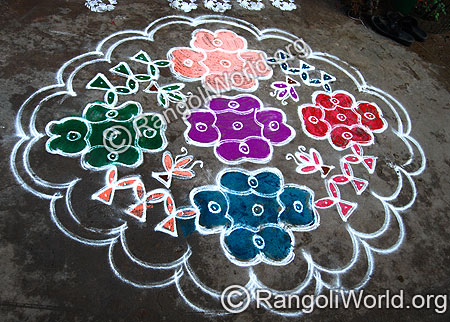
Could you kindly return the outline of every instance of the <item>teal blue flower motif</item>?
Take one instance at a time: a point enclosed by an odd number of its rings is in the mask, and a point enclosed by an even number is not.
[[[282,174],[276,169],[266,168],[259,171],[251,172],[241,169],[228,169],[218,175],[218,186],[206,186],[194,189],[190,195],[192,204],[197,208],[199,214],[196,220],[196,230],[203,234],[211,234],[220,233],[222,245],[226,255],[231,261],[239,265],[249,266],[262,262],[274,265],[284,265],[290,262],[294,256],[293,252],[294,238],[292,231],[307,231],[316,228],[319,223],[319,217],[313,206],[314,194],[309,188],[293,184],[284,184]]]

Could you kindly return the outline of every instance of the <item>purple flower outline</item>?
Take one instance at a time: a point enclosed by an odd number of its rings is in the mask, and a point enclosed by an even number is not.
[[[275,108],[266,108],[258,97],[248,94],[242,94],[233,97],[225,96],[219,96],[213,97],[205,104],[206,108],[194,111],[185,119],[187,128],[184,134],[187,143],[193,145],[204,147],[214,147],[214,153],[219,160],[226,164],[239,164],[245,162],[266,163],[271,160],[273,153],[273,146],[283,146],[292,140],[296,134],[295,130],[287,124],[287,118],[282,110]]]

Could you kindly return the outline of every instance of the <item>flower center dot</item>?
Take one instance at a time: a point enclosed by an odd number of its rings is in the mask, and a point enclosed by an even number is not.
[[[208,128],[206,124],[201,122],[200,122],[195,125],[197,130],[201,132],[205,132],[207,129]]]
[[[308,119],[311,123],[316,124],[319,122],[318,118],[314,116],[310,116]]]
[[[275,121],[271,121],[269,124],[269,128],[273,131],[277,131],[280,127],[279,122]]]
[[[244,154],[248,154],[250,151],[249,146],[245,143],[241,143],[239,146],[239,151]]]
[[[376,118],[374,114],[370,112],[366,112],[365,114],[364,112],[364,117],[369,120],[372,120]]]
[[[71,132],[68,132],[67,136],[66,136],[69,141],[75,141],[81,138],[81,134],[79,132],[73,131],[69,131]]]
[[[254,235],[253,238],[253,242],[255,246],[259,249],[263,249],[265,247],[265,243],[264,239],[260,236],[258,235]]]
[[[252,211],[253,215],[257,216],[261,216],[264,212],[264,207],[262,205],[258,204],[254,204],[252,208]]]
[[[353,134],[349,132],[344,132],[342,135],[342,136],[344,139],[349,140],[353,138]]]
[[[232,126],[234,130],[238,130],[237,131],[242,129],[243,127],[243,123],[238,121],[237,121],[233,123]]]
[[[190,67],[194,66],[193,65],[193,61],[190,59],[185,59],[187,60],[183,60],[185,61],[183,62],[185,66]]]
[[[345,121],[347,119],[346,115],[345,115],[341,113],[340,113],[338,114],[337,115],[337,119],[341,121]]]

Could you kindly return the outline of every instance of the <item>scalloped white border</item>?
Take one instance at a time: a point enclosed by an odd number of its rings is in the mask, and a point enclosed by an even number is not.
[[[59,200],[64,201],[68,214],[67,219],[72,220],[74,224],[79,225],[79,221],[71,205],[71,194],[74,187],[81,179],[77,178],[65,183],[52,183],[38,177],[31,168],[28,159],[31,148],[44,135],[36,130],[35,119],[42,103],[52,98],[65,95],[77,96],[72,87],[72,81],[77,73],[85,66],[103,61],[110,62],[111,55],[115,48],[126,41],[137,40],[153,41],[153,35],[161,29],[174,24],[185,24],[194,27],[210,23],[217,23],[242,29],[252,34],[259,41],[269,38],[283,40],[293,44],[301,39],[287,32],[272,28],[261,30],[246,21],[224,16],[208,15],[195,18],[180,16],[169,16],[154,21],[144,31],[128,30],[115,33],[101,41],[95,50],[78,56],[66,62],[57,72],[55,84],[43,87],[35,92],[21,105],[16,118],[16,133],[19,138],[10,156],[10,168],[19,184],[26,190],[38,197],[49,200],[51,217],[57,227],[68,237],[86,245],[97,246],[109,246],[108,258],[111,268],[116,276],[125,283],[141,288],[163,287],[174,284],[183,300],[195,311],[213,314],[226,314],[228,312],[212,310],[196,305],[185,295],[180,281],[183,276],[187,277],[202,291],[216,300],[220,299],[220,292],[207,287],[197,277],[189,265],[190,249],[172,263],[154,264],[140,261],[131,254],[127,248],[123,248],[131,261],[144,269],[172,270],[173,274],[170,278],[154,283],[140,283],[129,280],[118,271],[113,260],[113,249],[120,242],[122,246],[126,245],[123,237],[128,225],[124,224],[110,229],[99,229],[87,227],[77,227],[79,231],[73,232],[65,227],[56,212],[55,203]],[[407,210],[414,204],[417,192],[413,177],[422,173],[427,168],[424,152],[419,143],[411,136],[411,120],[405,108],[393,97],[380,89],[367,84],[360,72],[335,56],[319,52],[312,52],[308,46],[310,55],[306,58],[318,60],[330,64],[344,73],[353,81],[359,91],[373,95],[385,102],[397,119],[397,128],[393,131],[405,144],[411,156],[409,160],[401,165],[392,165],[398,177],[398,186],[391,196],[382,196],[372,192],[373,196],[381,202],[385,210],[385,222],[379,230],[371,233],[358,232],[347,223],[347,228],[353,244],[353,256],[346,266],[335,268],[326,268],[316,263],[308,252],[303,251],[303,255],[308,264],[308,271],[305,279],[292,289],[286,291],[272,290],[274,294],[299,294],[314,280],[316,284],[316,294],[320,294],[324,288],[333,289],[341,289],[340,276],[348,271],[358,260],[362,252],[366,253],[368,269],[364,277],[353,289],[360,289],[369,281],[374,269],[374,254],[389,254],[398,249],[404,239],[405,231],[400,212]],[[400,230],[397,242],[386,250],[370,246],[369,241],[381,236],[388,228],[393,219],[397,220]],[[269,289],[257,277],[252,268],[249,268],[249,280],[246,286],[254,301],[257,288]],[[412,190],[412,195],[409,201],[401,206],[393,206],[394,202],[402,190],[404,183],[409,184]],[[413,163],[416,149],[420,159],[420,167],[414,171],[408,171],[403,168]],[[300,311],[287,313],[266,307],[270,312],[286,316],[298,316],[304,313]],[[323,281],[321,277],[323,273],[331,274],[334,278],[334,282],[330,284]],[[32,109],[31,115],[25,117],[23,112]],[[96,235],[95,239],[83,237],[92,233]],[[17,164],[21,166],[20,171]]]

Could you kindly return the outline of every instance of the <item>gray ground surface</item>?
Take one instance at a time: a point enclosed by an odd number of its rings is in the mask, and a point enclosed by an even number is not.
[[[270,321],[282,318],[261,310],[252,309],[239,315],[219,317],[195,312],[183,302],[173,286],[161,289],[141,290],[125,284],[115,277],[107,263],[107,249],[84,246],[64,236],[50,219],[48,200],[41,200],[21,188],[10,171],[9,156],[18,138],[15,134],[14,122],[20,105],[34,92],[43,86],[53,84],[57,70],[69,59],[94,49],[98,42],[112,33],[127,29],[143,30],[154,19],[178,13],[168,7],[166,1],[120,1],[114,11],[101,14],[91,12],[83,6],[83,1],[1,1],[0,93],[2,113],[0,127],[2,159],[0,163],[2,178],[0,217],[0,321],[201,321],[205,320]],[[359,69],[369,83],[395,96],[407,109],[413,125],[411,135],[419,141],[427,158],[427,169],[416,180],[418,194],[415,205],[403,214],[406,236],[401,248],[389,255],[375,255],[375,270],[364,290],[372,295],[403,290],[408,297],[417,294],[450,294],[449,191],[448,169],[450,165],[449,140],[450,81],[449,64],[450,39],[448,35],[431,35],[427,42],[406,48],[376,34],[359,22],[345,16],[334,1],[301,1],[299,9],[290,14],[268,6],[263,12],[250,12],[237,7],[226,14],[252,22],[258,28],[280,28],[303,38],[313,49],[337,56]],[[433,310],[359,309],[317,309],[312,314],[299,318],[308,321],[448,321],[450,313],[436,314]],[[318,257],[321,264],[333,263],[338,266],[348,260],[348,249],[340,245],[340,232],[334,232],[334,240],[324,230],[306,235],[301,242],[313,252],[324,252]],[[374,189],[392,191],[392,182],[396,177],[384,165],[391,161],[398,164],[408,155],[403,145],[386,136],[374,182]],[[215,271],[208,271],[208,265],[215,261],[219,249],[207,238],[192,241],[193,248],[202,250],[202,256],[209,258],[199,272],[211,286],[224,287],[235,273],[232,263]],[[221,169],[210,149],[189,147],[189,151],[204,160],[206,170],[199,170],[195,185],[212,184],[213,173]],[[279,148],[280,156],[270,164],[285,171],[285,182],[294,182],[300,178],[291,165],[284,160],[284,155],[300,144],[315,144],[310,141],[296,141],[287,147]],[[361,199],[359,210],[368,214],[360,224],[370,228],[380,216],[381,209],[371,209],[370,201]],[[297,270],[272,273],[269,266],[265,273],[266,280],[273,280],[273,286],[289,287],[287,281]],[[173,127],[180,130],[168,135],[172,152],[178,151],[183,144],[181,133],[184,124],[179,121]],[[187,200],[188,189],[179,183],[171,189],[180,204]],[[36,165],[46,173],[57,172],[57,166],[46,164],[46,155],[37,157]],[[183,45],[188,45],[190,32],[168,35],[168,42],[176,40]],[[323,227],[328,227],[341,219],[330,211],[322,216]],[[176,243],[162,245],[152,239],[153,250],[164,254],[164,246],[184,248]],[[201,8],[188,15],[196,16],[212,13]],[[65,169],[74,170],[79,164],[76,158]],[[143,239],[140,249],[150,248],[150,242]],[[94,178],[100,188],[103,177],[102,173]],[[360,267],[354,274],[363,276],[366,268]],[[272,101],[267,92],[260,97],[264,101]],[[287,114],[290,121],[297,115],[295,110]],[[155,156],[150,162],[160,162],[160,156]],[[248,165],[247,169],[258,169],[257,165]],[[322,143],[316,147],[326,149],[327,144]],[[306,94],[303,103],[310,102]]]

